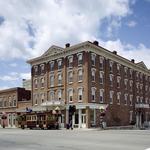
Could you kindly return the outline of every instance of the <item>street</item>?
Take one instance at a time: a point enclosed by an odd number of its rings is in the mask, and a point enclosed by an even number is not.
[[[150,148],[150,130],[105,130],[101,131],[97,130],[77,130],[79,129],[73,130],[32,130],[10,129],[0,129],[0,150],[88,150],[101,150],[144,150],[148,148]]]

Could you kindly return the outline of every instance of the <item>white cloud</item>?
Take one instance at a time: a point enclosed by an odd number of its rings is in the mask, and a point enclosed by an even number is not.
[[[9,66],[12,67],[17,67],[19,65],[16,63],[10,63]]]
[[[86,2],[83,0],[59,0],[61,1],[55,0],[21,0],[23,1],[17,0],[7,0],[3,1],[0,1],[0,15],[4,17],[5,21],[0,25],[0,36],[1,34],[0,43],[1,43],[0,48],[0,57],[5,59],[8,58],[21,58],[33,57],[37,56],[41,54],[52,44],[57,44],[63,46],[67,42],[75,43],[81,41],[94,39],[97,35],[97,32],[101,24],[101,21],[105,18],[113,18],[109,29],[111,34],[113,28],[117,26],[117,23],[119,23],[121,18],[131,13],[130,7],[131,1],[127,0],[109,0],[105,1],[99,0],[93,0],[95,1],[87,0]]]
[[[19,81],[21,79],[30,79],[31,77],[31,73],[20,73],[14,72],[10,72],[8,75],[0,76],[0,81]]]
[[[0,89],[1,90],[7,89],[11,87],[7,86],[1,86]]]
[[[138,46],[134,46],[129,44],[123,43],[118,39],[119,40],[113,41],[109,41],[105,42],[101,41],[101,45],[109,50],[114,51],[114,50],[117,51],[118,55],[122,55],[121,56],[126,58],[130,60],[133,59],[135,59],[136,63],[142,61],[146,64],[149,69],[150,67],[150,63],[149,59],[150,53],[150,48],[148,48],[144,45],[141,42]]]
[[[132,20],[133,21],[129,21],[127,24],[127,26],[131,27],[135,27],[137,24],[137,22]]]

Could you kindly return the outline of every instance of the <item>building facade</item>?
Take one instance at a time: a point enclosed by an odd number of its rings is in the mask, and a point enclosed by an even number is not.
[[[2,90],[0,92],[0,127],[4,125],[7,127],[16,127],[17,125],[17,119],[16,121],[18,110],[21,109],[26,109],[26,107],[31,107],[32,103],[31,102],[31,91],[27,90],[23,89],[25,88],[15,87],[17,88],[13,88]],[[5,118],[4,120],[2,116],[5,116]]]
[[[142,126],[144,122],[148,123],[150,120],[150,72],[143,62],[135,63],[134,60],[128,60],[118,55],[116,51],[111,52],[101,47],[97,41],[91,42],[88,41],[72,46],[68,43],[65,48],[54,46],[51,47],[41,56],[28,61],[31,65],[32,79],[31,78],[32,92],[32,102],[33,106],[37,106],[46,107],[47,110],[55,104],[63,105],[62,115],[60,119],[60,124],[65,124],[69,122],[69,106],[76,105],[76,111],[72,117],[72,122],[74,127],[85,128],[96,127],[100,125],[101,117],[100,109],[103,108],[106,114],[103,119],[106,122],[107,126],[123,126],[135,123],[138,126]]]

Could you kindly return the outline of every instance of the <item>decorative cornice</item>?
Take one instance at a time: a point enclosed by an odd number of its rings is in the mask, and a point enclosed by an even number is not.
[[[150,75],[150,70],[147,69],[140,66],[121,56],[114,54],[106,49],[102,47],[94,45],[94,44],[88,41],[82,43],[63,49],[65,50],[58,53],[54,54],[50,56],[41,56],[27,61],[27,63],[30,63],[31,65],[35,65],[46,62],[46,63],[52,60],[63,58],[67,57],[67,56],[71,55],[85,51],[86,52],[92,52],[99,55],[111,60],[115,62],[123,65],[132,69],[136,71],[141,72],[145,74]]]

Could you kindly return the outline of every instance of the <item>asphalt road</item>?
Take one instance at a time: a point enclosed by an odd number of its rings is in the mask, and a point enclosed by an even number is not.
[[[150,130],[107,130],[103,131],[93,130],[31,130],[11,129],[0,129],[0,150],[144,150],[148,148],[150,148]]]

